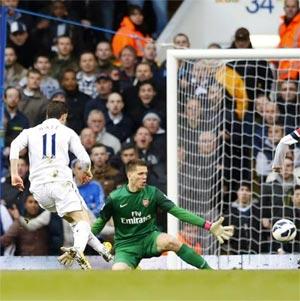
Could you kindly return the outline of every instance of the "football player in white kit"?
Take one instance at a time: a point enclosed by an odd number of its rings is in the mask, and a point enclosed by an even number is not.
[[[298,128],[282,138],[276,148],[275,154],[272,167],[273,171],[278,172],[280,172],[282,167],[285,156],[289,148],[289,146],[298,143],[300,143],[300,128]]]
[[[92,179],[92,175],[90,169],[91,162],[89,156],[82,145],[78,136],[73,130],[65,126],[68,112],[66,104],[58,101],[52,101],[48,104],[47,111],[47,119],[42,123],[36,126],[22,131],[14,140],[11,144],[10,153],[11,176],[12,185],[22,191],[24,187],[22,178],[18,174],[18,168],[19,152],[27,147],[28,151],[30,166],[30,170],[29,179],[31,184],[29,189],[41,207],[52,212],[57,212],[59,216],[67,220],[73,229],[74,243],[73,247],[69,248],[61,247],[65,253],[58,258],[60,262],[67,265],[72,263],[75,258],[82,269],[91,269],[90,264],[83,253],[87,243],[106,259],[106,261],[111,261],[112,256],[109,252],[91,232],[91,227],[86,205],[79,193],[76,185],[73,180],[72,171],[69,167],[69,151],[73,153],[79,160],[84,171],[81,180],[82,185]]]

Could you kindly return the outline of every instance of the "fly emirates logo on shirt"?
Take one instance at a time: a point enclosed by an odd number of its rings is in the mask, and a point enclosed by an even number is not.
[[[133,211],[132,213],[131,211],[132,218],[121,218],[121,223],[124,224],[140,224],[144,223],[149,220],[151,219],[151,214],[150,214],[146,216],[142,216],[142,213],[139,211]]]

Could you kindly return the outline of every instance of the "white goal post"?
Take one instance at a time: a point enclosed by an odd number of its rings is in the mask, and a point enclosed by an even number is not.
[[[181,61],[192,62],[198,61],[203,59],[208,60],[220,60],[226,62],[236,60],[265,60],[269,61],[290,60],[296,59],[297,61],[300,60],[300,49],[185,49],[183,50],[167,50],[167,134],[167,193],[169,198],[177,204],[180,205],[178,199],[179,193],[179,189],[178,185],[179,181],[178,152],[179,139],[178,136],[178,125],[180,112],[178,110],[178,73],[179,65]],[[178,220],[169,214],[168,217],[168,233],[174,236],[177,236],[179,229],[179,224]],[[175,255],[169,254],[168,257],[168,267],[171,269],[177,269],[182,267]]]

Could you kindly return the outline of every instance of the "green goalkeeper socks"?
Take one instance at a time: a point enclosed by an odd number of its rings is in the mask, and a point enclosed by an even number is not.
[[[203,257],[196,253],[193,249],[189,247],[185,244],[184,243],[176,254],[183,260],[189,264],[198,268],[199,269],[212,269],[204,259]]]

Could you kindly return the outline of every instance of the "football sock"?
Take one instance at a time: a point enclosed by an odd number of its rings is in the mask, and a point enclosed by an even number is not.
[[[105,247],[104,246],[95,236],[95,235],[90,232],[88,239],[88,242],[87,242],[89,246],[91,246],[94,250],[100,254],[101,254],[105,251]]]
[[[77,222],[73,228],[74,243],[74,247],[79,250],[79,251],[84,252],[86,245],[88,241],[89,236],[91,232],[91,227],[89,223],[85,221],[79,221],[78,224]]]
[[[185,244],[183,244],[176,254],[183,260],[189,264],[200,269],[211,269],[210,267],[203,257],[196,253],[195,250],[189,247]]]

